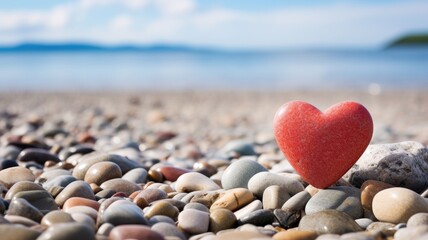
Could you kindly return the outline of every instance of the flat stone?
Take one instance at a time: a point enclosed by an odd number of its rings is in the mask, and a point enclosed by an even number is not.
[[[88,183],[94,183],[98,185],[100,185],[106,181],[112,179],[117,178],[121,178],[122,174],[121,170],[119,166],[113,162],[99,162],[94,164],[93,164],[87,171],[84,178],[84,181]]]
[[[54,199],[53,198],[47,191],[43,190],[33,190],[29,191],[25,191],[19,192],[14,195],[14,198],[22,198],[28,201],[31,205],[35,207],[43,213],[46,213],[55,210],[59,209],[58,208]]]
[[[243,188],[237,188],[229,190],[224,194],[224,195],[215,201],[212,205],[210,209],[212,211],[216,209],[223,208],[230,209],[228,210],[234,211],[244,206],[253,201],[254,197],[252,193],[247,189]]]
[[[151,230],[158,232],[160,234],[165,237],[175,237],[182,240],[187,240],[187,238],[184,234],[184,233],[179,230],[176,226],[168,223],[162,222],[161,222],[154,224],[151,228]]]
[[[59,210],[55,210],[48,213],[42,218],[41,223],[42,225],[50,227],[50,226],[61,223],[74,222],[70,214]]]
[[[70,184],[71,183],[77,180],[76,178],[70,175],[60,175],[49,180],[44,183],[43,184],[44,189],[49,189],[53,187],[64,187],[64,188]]]
[[[216,233],[223,230],[232,228],[236,226],[237,221],[236,217],[233,212],[227,209],[222,208],[214,210],[210,214],[210,216],[209,231],[212,232]]]
[[[390,229],[394,228],[395,224],[390,223],[386,222],[374,222],[370,224],[366,227],[366,231],[375,233],[380,232],[384,232]]]
[[[282,175],[269,172],[259,172],[250,178],[248,182],[248,188],[253,194],[259,198],[262,198],[265,189],[272,185],[276,185],[283,189],[286,189],[287,193],[292,196],[304,190],[304,187],[300,181],[290,175]]]
[[[218,190],[221,188],[209,178],[204,175],[200,173],[194,172],[190,172],[188,173],[182,174],[177,180],[175,183],[175,188],[177,192],[183,192],[204,191],[209,191]]]
[[[273,236],[273,239],[276,240],[313,240],[317,239],[318,236],[316,232],[312,231],[300,230],[297,230],[293,231],[283,231],[279,232]]]
[[[98,212],[94,209],[90,207],[86,206],[73,206],[75,207],[71,207],[64,211],[72,215],[75,213],[81,213],[86,215],[93,219],[95,221],[96,221]]]
[[[407,227],[414,227],[422,225],[428,225],[428,213],[416,213],[409,218],[407,222]]]
[[[257,226],[264,226],[270,224],[272,224],[275,219],[275,217],[273,213],[269,210],[264,209],[260,209],[253,212],[241,218],[238,223],[241,225],[246,224],[251,224]]]
[[[312,197],[310,193],[305,190],[306,191],[302,191],[296,194],[289,199],[282,205],[281,209],[285,210],[298,211],[303,210],[305,207],[307,203],[311,198]]]
[[[345,174],[344,178],[349,181],[352,185],[359,187],[367,180],[375,180],[390,184],[398,187],[402,187],[414,190],[416,192],[420,192],[424,190],[428,187],[428,148],[420,143],[412,141],[403,142],[388,144],[374,144],[368,146],[364,153],[352,168]]]
[[[289,210],[275,209],[273,212],[276,219],[280,225],[282,227],[286,229],[292,228],[293,227],[297,227],[298,224],[302,216],[302,212],[299,210]]]
[[[89,184],[83,181],[79,180],[73,182],[68,185],[59,193],[55,199],[55,201],[58,205],[62,207],[66,200],[72,197],[79,197],[86,198],[91,200],[95,200],[95,196]]]
[[[265,172],[268,170],[257,162],[253,160],[245,159],[241,159],[234,162],[230,165],[227,168],[224,172],[222,176],[221,182],[222,186],[225,190],[236,188],[248,188],[248,183],[250,179],[256,174],[261,172]],[[262,192],[260,195],[261,196]]]
[[[403,223],[407,222],[412,215],[423,212],[428,213],[428,202],[417,193],[405,188],[395,187],[397,188],[389,188],[381,191],[375,195],[372,206],[375,217],[381,221],[389,222],[394,223]]]
[[[290,197],[286,190],[276,185],[272,185],[265,189],[263,193],[263,208],[266,209],[278,209],[282,207],[282,206]]]
[[[18,167],[13,167],[1,170],[0,173],[0,182],[4,184],[4,186],[10,189],[15,183],[23,181],[27,181],[34,182],[36,178],[30,170],[24,167],[16,166]]]
[[[65,176],[63,175],[71,176],[72,172],[69,170],[64,169],[60,168],[56,168],[52,169],[48,168],[47,169],[45,168],[43,173],[39,176],[37,177],[36,182],[42,183],[45,182],[49,181],[59,176]]]
[[[19,225],[11,224],[0,224],[0,231],[1,233],[0,240],[34,240],[42,233],[36,230]]]
[[[262,209],[262,203],[260,200],[256,199],[257,200],[254,200],[250,203],[245,206],[234,212],[234,214],[238,220],[252,212],[256,211],[257,210]]]
[[[191,234],[197,234],[207,232],[209,227],[209,215],[208,213],[197,210],[191,209],[186,209],[181,212],[178,217],[178,226],[184,231]]]
[[[150,218],[157,215],[162,215],[170,217],[172,219],[176,219],[179,213],[179,211],[177,208],[167,201],[165,201],[161,200],[153,204],[146,212],[144,216],[147,218]]]
[[[28,218],[16,215],[5,215],[4,217],[9,223],[13,224],[17,224],[22,225],[28,227],[33,227],[38,225],[38,222],[36,222]]]
[[[73,197],[66,200],[63,206],[63,210],[65,210],[65,211],[69,208],[77,206],[85,206],[90,207],[97,211],[98,211],[99,207],[100,207],[100,203],[94,200],[89,199],[85,198],[77,197]]]
[[[365,209],[372,210],[372,205],[373,199],[376,194],[382,190],[389,188],[394,187],[393,185],[373,180],[366,180],[362,185],[360,189],[361,189],[361,201],[362,205]]]
[[[321,190],[310,199],[306,205],[305,210],[306,214],[310,214],[329,209],[333,209],[344,212],[355,219],[363,217],[363,211],[362,206],[360,200],[360,190],[353,187],[339,186]]]
[[[130,202],[126,200],[117,200],[110,205],[102,214],[102,218],[103,222],[107,222],[112,224],[116,226],[118,225],[131,224],[140,224],[147,225],[147,221],[143,214],[142,210],[137,206]]]
[[[112,190],[116,192],[122,192],[126,194],[128,196],[132,194],[132,193],[141,189],[140,186],[135,183],[119,178],[115,178],[117,179],[113,179],[106,181],[102,184],[99,186],[103,189],[107,189]]]
[[[337,234],[345,234],[343,233],[362,231],[360,227],[350,216],[343,212],[335,210],[326,210],[306,215],[301,220],[299,224],[299,230],[305,230],[314,231],[318,234],[324,234],[328,233]]]
[[[38,163],[42,165],[47,161],[52,161],[57,163],[62,161],[57,156],[53,154],[46,150],[38,148],[27,148],[20,152],[19,156],[18,156],[17,160],[21,162],[28,162],[33,161]]]
[[[75,239],[95,240],[95,235],[92,229],[89,227],[79,223],[59,223],[50,227],[39,236],[36,240],[77,240]]]
[[[130,224],[126,224],[128,225],[117,226],[113,228],[110,232],[109,236],[109,240],[122,240],[127,239],[144,240],[148,239],[155,240],[164,240],[165,238],[159,233],[153,230],[146,226]]]
[[[8,209],[7,214],[11,215],[15,215],[22,216],[37,222],[40,222],[43,217],[43,215],[38,209],[33,206],[26,200],[22,198],[14,198],[11,202]]]
[[[155,224],[161,222],[170,224],[175,226],[176,224],[174,220],[169,217],[161,215],[156,215],[152,217],[149,220],[149,225],[153,226]]]
[[[23,181],[15,184],[8,190],[5,196],[6,201],[7,200],[11,200],[14,196],[16,193],[25,191],[36,190],[44,190],[42,186],[36,183],[28,181]]]
[[[148,173],[146,169],[142,168],[136,168],[129,171],[121,177],[124,179],[134,183],[144,183],[147,181]]]

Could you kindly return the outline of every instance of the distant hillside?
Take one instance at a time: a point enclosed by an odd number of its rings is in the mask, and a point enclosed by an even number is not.
[[[428,47],[428,33],[424,33],[426,34],[417,34],[407,35],[400,37],[389,44],[388,43],[387,48],[404,47],[413,47],[413,46],[417,47],[421,46]]]

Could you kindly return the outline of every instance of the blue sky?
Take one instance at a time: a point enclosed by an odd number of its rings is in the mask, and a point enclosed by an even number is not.
[[[417,32],[428,32],[428,2],[420,0],[396,1],[381,1],[363,0],[353,1],[295,0],[291,1],[269,0],[172,0],[76,0],[72,1],[50,0],[37,1],[31,0],[20,0],[16,1],[3,1],[0,7],[0,44],[7,45],[28,41],[59,42],[92,42],[106,44],[153,44],[160,43],[242,49],[303,48],[376,48],[381,47],[392,39],[403,34]]]

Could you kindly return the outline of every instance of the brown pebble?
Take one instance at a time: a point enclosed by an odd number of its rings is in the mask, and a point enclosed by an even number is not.
[[[126,239],[141,240],[148,240],[146,239],[155,240],[164,240],[164,237],[160,234],[150,229],[150,227],[140,225],[130,224],[128,225],[123,225],[115,227],[112,229],[109,235],[109,240],[122,240]]]
[[[379,192],[385,189],[389,188],[394,187],[393,185],[379,181],[373,180],[366,180],[362,185],[360,189],[361,189],[361,200],[362,206],[366,209],[371,210],[372,208],[372,204],[374,196]]]
[[[233,212],[227,209],[221,208],[215,210],[210,213],[210,219],[209,230],[212,232],[216,233],[222,230],[233,228],[236,225],[237,221],[236,217]]]
[[[163,182],[163,176],[161,172],[160,174],[160,172],[156,170],[150,169],[148,172],[148,176],[149,180],[156,182]]]
[[[120,178],[122,177],[122,173],[120,168],[116,163],[112,162],[104,161],[106,162],[100,162],[96,163],[89,168],[86,173],[84,179],[87,183],[94,183],[98,185],[100,185],[106,181],[112,179],[116,178]]]
[[[315,240],[318,236],[316,232],[303,230],[293,230],[289,231],[283,231],[278,233],[273,236],[273,239],[278,240]]]
[[[18,182],[25,181],[29,181],[34,182],[36,178],[30,170],[24,167],[18,166],[17,167],[13,167],[1,170],[0,173],[0,183],[3,183],[5,187],[10,188],[16,183]]]
[[[70,208],[72,207],[79,206],[85,206],[90,207],[98,211],[100,204],[100,203],[94,200],[78,197],[72,197],[68,199],[64,202],[63,209],[65,211]]]
[[[212,205],[210,209],[212,211],[216,209],[223,208],[230,209],[228,210],[234,211],[246,205],[251,202],[254,198],[253,194],[247,189],[243,188],[234,188],[236,189],[231,189],[227,191],[224,195],[215,201]]]

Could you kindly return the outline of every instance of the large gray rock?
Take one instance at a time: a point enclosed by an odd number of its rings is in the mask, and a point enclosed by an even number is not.
[[[428,187],[428,148],[420,143],[411,141],[389,144],[381,144],[369,145],[367,149],[353,167],[343,177],[355,186],[359,187],[367,180],[377,180],[397,186],[411,189],[417,192],[421,192]]]

